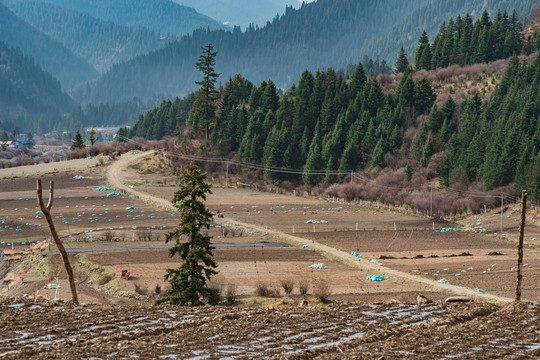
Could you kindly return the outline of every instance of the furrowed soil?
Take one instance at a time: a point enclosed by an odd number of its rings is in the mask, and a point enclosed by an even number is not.
[[[129,305],[109,307],[92,305],[76,307],[68,304],[50,304],[42,302],[7,300],[1,305],[0,331],[1,357],[6,358],[44,359],[59,358],[71,359],[92,358],[167,358],[178,359],[231,358],[238,359],[261,358],[310,359],[391,359],[404,358],[427,359],[437,358],[514,359],[532,359],[540,357],[540,344],[538,322],[540,311],[538,305],[515,304],[501,305],[480,303],[458,304],[399,305],[337,304],[300,306],[292,304],[269,307],[204,307],[196,309],[163,306]]]

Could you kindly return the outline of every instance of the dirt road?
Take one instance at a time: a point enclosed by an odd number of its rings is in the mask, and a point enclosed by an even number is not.
[[[322,252],[324,255],[338,259],[351,266],[364,269],[368,269],[382,275],[387,279],[399,283],[411,282],[425,288],[447,291],[455,294],[480,298],[485,300],[501,302],[509,302],[514,299],[484,293],[476,292],[472,289],[438,282],[425,278],[376,264],[362,258],[358,258],[346,252],[318,243],[310,243],[309,247],[313,250]],[[122,156],[120,160],[112,164],[107,172],[107,177],[113,186],[141,199],[153,202],[170,209],[174,209],[169,201],[158,197],[143,193],[134,189],[130,188],[123,183],[124,177],[121,171],[130,163],[152,154],[152,151],[135,154],[127,154]],[[298,246],[303,246],[307,240],[299,237],[273,230],[227,218],[228,219],[214,219],[218,223],[248,228],[255,232],[266,233],[277,240],[289,242]]]

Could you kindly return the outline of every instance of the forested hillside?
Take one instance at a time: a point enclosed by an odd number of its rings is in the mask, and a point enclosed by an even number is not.
[[[535,50],[536,42],[532,35],[525,39],[523,33],[524,27],[514,10],[510,18],[506,12],[498,11],[492,22],[486,10],[473,26],[472,16],[467,13],[462,19],[459,15],[455,21],[451,18],[448,23],[444,22],[431,45],[425,31],[421,36],[416,52],[414,65],[416,70],[429,70],[448,66],[452,64],[467,65],[477,63],[484,63],[499,59],[507,58],[511,56],[524,53],[528,55]]]
[[[225,22],[232,26],[235,25],[245,29],[251,24],[257,25],[261,27],[265,25],[267,21],[271,21],[277,14],[284,14],[286,6],[292,6],[297,8],[301,5],[301,1],[295,0],[258,0],[255,7],[253,0],[207,0],[203,1],[197,0],[173,0],[178,3],[187,6],[192,7],[201,13],[209,16],[221,22]]]
[[[263,28],[257,30],[251,26],[245,33],[236,28],[232,32],[200,30],[148,55],[140,56],[129,62],[115,66],[91,86],[90,93],[82,92],[74,93],[74,97],[92,102],[104,102],[117,98],[124,99],[136,96],[145,98],[159,91],[169,94],[185,94],[193,90],[197,74],[193,66],[202,46],[208,43],[214,43],[219,53],[217,71],[223,74],[223,79],[238,73],[255,82],[271,77],[281,87],[290,86],[305,69],[315,69],[331,65],[342,68],[351,63],[356,63],[365,55],[361,51],[361,46],[373,36],[389,27],[399,18],[425,0],[413,0],[405,2],[393,0],[369,1],[345,0],[337,2],[330,0],[320,0],[315,3],[305,4],[298,10],[289,7],[285,15]],[[134,73],[141,75],[133,78]]]
[[[0,40],[12,46],[21,48],[24,54],[32,56],[41,66],[45,70],[49,72],[61,82],[63,89],[68,89],[76,84],[90,80],[98,76],[97,72],[93,67],[80,57],[73,53],[61,44],[42,33],[22,20],[0,2]]]
[[[400,1],[396,0],[369,1],[365,0],[320,0],[314,3],[304,4],[297,10],[289,7],[283,16],[275,19],[264,28],[258,29],[251,27],[244,33],[237,27],[232,32],[200,30],[148,55],[140,56],[124,64],[115,66],[87,89],[81,88],[73,94],[75,98],[92,102],[105,102],[114,99],[128,99],[134,96],[145,98],[159,91],[167,94],[180,95],[193,91],[196,75],[193,65],[201,47],[207,43],[214,43],[218,52],[217,71],[223,74],[222,80],[239,72],[249,80],[257,83],[270,76],[279,88],[286,88],[296,81],[305,69],[312,71],[330,66],[340,68],[352,63],[357,63],[365,54],[373,58],[381,54],[386,58],[391,57],[392,64],[402,43],[413,40],[411,50],[406,49],[409,55],[416,45],[424,23],[429,24],[434,34],[443,20],[472,9],[480,15],[484,0],[465,1],[419,0]],[[499,7],[506,9],[514,4],[528,14],[534,2],[530,0],[498,0],[487,3],[487,9],[493,12]],[[408,26],[418,29],[418,34],[410,31],[393,32],[397,28],[402,29],[405,20]],[[393,36],[387,39],[380,36],[390,32]],[[388,45],[390,39],[393,47],[391,54]],[[133,78],[134,73],[141,75]],[[381,41],[374,43],[374,38]]]
[[[375,178],[386,187],[386,193],[377,192],[367,195],[392,201],[406,201],[413,188],[430,181],[462,191],[472,188],[486,190],[513,185],[517,193],[525,187],[534,201],[540,200],[540,57],[537,53],[521,61],[516,57],[482,66],[476,65],[461,69],[457,64],[446,69],[373,77],[368,77],[362,65],[357,66],[354,73],[348,79],[331,69],[314,73],[305,70],[297,84],[281,96],[272,80],[264,81],[258,86],[238,75],[219,88],[212,119],[205,117],[202,105],[197,105],[202,92],[195,98],[166,102],[142,117],[127,135],[158,138],[160,134],[168,134],[185,124],[190,131],[190,136],[203,139],[208,128],[210,138],[199,147],[200,156],[235,158],[246,163],[263,164],[266,168],[303,169],[302,182],[308,186],[327,185],[344,180],[353,171],[361,178]],[[264,174],[269,180],[299,182],[298,175],[266,170]],[[449,200],[446,210],[452,211],[472,204],[460,204],[456,197],[456,204]],[[496,49],[498,43],[495,37],[488,43],[490,49]],[[490,22],[497,23],[498,14]],[[187,112],[193,100],[195,105]]]
[[[467,13],[471,14],[472,20],[476,21],[485,9],[493,17],[498,10],[511,14],[515,8],[521,21],[529,21],[532,8],[539,5],[538,0],[454,0],[450,1],[438,0],[428,0],[413,12],[406,14],[386,32],[378,34],[371,39],[364,49],[367,54],[372,56],[376,54],[390,61],[394,60],[402,45],[408,54],[414,54],[417,44],[417,40],[425,29],[432,42],[436,32],[440,27],[443,21],[447,21],[452,18],[456,19],[459,13],[462,17]]]
[[[145,54],[166,44],[170,39],[161,39],[159,33],[140,27],[134,28],[118,25],[112,22],[98,19],[87,14],[71,10],[44,2],[32,0],[11,0],[3,2],[21,18],[38,29],[45,34],[56,40],[76,54],[87,60],[101,73],[106,71],[112,64],[128,60],[140,54]]]
[[[177,4],[170,0],[113,0],[43,0],[43,1],[88,14],[97,18],[114,22],[114,23],[131,27],[144,27],[165,35],[169,34],[178,35],[190,34],[193,30],[200,28],[221,29],[227,29],[228,27],[221,24],[207,16],[197,13],[194,9]]]
[[[48,73],[42,70],[31,57],[25,56],[20,49],[11,47],[0,41],[0,116],[1,122],[0,127],[4,130],[12,130],[17,126],[20,131],[31,131],[37,134],[55,128],[62,120],[62,114],[72,109],[75,105],[74,101],[62,90],[59,82]]]

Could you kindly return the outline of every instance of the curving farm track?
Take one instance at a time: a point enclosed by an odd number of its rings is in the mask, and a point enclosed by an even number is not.
[[[325,254],[341,260],[352,266],[376,271],[392,281],[407,282],[411,282],[421,286],[453,293],[457,295],[467,296],[479,298],[486,300],[500,302],[510,302],[512,299],[491,294],[481,293],[476,292],[469,288],[436,282],[432,280],[386,267],[377,265],[372,263],[367,260],[357,258],[346,252],[318,243],[312,243],[309,247]],[[121,171],[131,163],[147,156],[151,155],[153,151],[139,153],[123,155],[119,160],[111,165],[107,172],[107,177],[111,184],[115,187],[142,199],[156,203],[167,208],[174,209],[168,200],[141,192],[126,186],[123,182],[124,177]],[[266,233],[278,240],[292,243],[299,246],[305,243],[305,239],[295,236],[277,231],[264,228],[260,226],[238,221],[231,219],[216,219],[214,220],[219,223],[228,224],[249,228],[255,232]]]

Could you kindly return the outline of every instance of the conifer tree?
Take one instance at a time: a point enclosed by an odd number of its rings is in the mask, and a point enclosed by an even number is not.
[[[431,109],[432,106],[436,98],[436,96],[429,82],[426,78],[421,78],[417,83],[415,87],[415,108],[418,114],[422,114],[426,112],[426,110]]]
[[[217,266],[213,258],[213,249],[210,236],[201,233],[201,228],[209,228],[213,215],[204,204],[207,194],[211,194],[211,185],[206,180],[206,174],[200,172],[199,168],[191,162],[188,168],[181,172],[182,177],[178,189],[174,195],[172,202],[179,211],[180,215],[180,223],[178,228],[166,235],[166,243],[174,241],[173,247],[169,249],[169,257],[180,256],[182,263],[180,267],[173,269],[168,269],[165,278],[170,284],[165,296],[156,302],[184,306],[202,306],[206,302],[211,305],[217,305],[219,299],[217,289],[208,288],[208,281],[218,273],[214,270]]]
[[[375,147],[370,168],[372,169],[378,166],[382,166],[383,164],[384,153],[383,146],[384,148],[383,140],[382,135]]]
[[[322,161],[322,140],[317,130],[313,141],[310,146],[310,149],[304,170],[305,171],[302,176],[305,184],[310,185],[314,185],[319,177],[317,174],[310,173],[310,171],[323,170],[323,166],[325,165]]]
[[[97,133],[95,129],[91,129],[88,136],[87,140],[89,141],[91,147],[93,147],[97,141],[96,135]]]
[[[405,174],[407,175],[407,179],[410,181],[412,177],[412,170],[409,163],[407,162],[406,166],[404,170]]]
[[[217,52],[213,51],[215,47],[211,44],[208,44],[202,48],[202,53],[195,65],[196,69],[202,73],[203,77],[202,81],[196,81],[196,83],[202,87],[197,92],[195,102],[189,115],[188,124],[192,129],[196,131],[201,129],[205,129],[205,138],[208,139],[208,132],[210,124],[214,118],[215,107],[214,103],[217,92],[215,86],[215,85],[220,74],[215,72],[215,68]]]
[[[395,65],[396,70],[394,71],[397,73],[401,73],[408,74],[410,71],[410,67],[409,62],[407,58],[407,55],[404,50],[403,46],[401,46],[400,52],[398,56],[398,58]]]
[[[428,136],[424,146],[420,160],[420,165],[424,167],[427,167],[433,151],[433,144],[430,136]]]
[[[82,136],[78,130],[77,130],[76,134],[72,140],[71,150],[73,150],[83,148],[85,147],[84,140]]]
[[[428,37],[426,31],[424,30],[419,40],[419,44],[417,48],[415,59],[415,70],[423,70],[421,69],[429,70],[431,67],[431,51]]]

